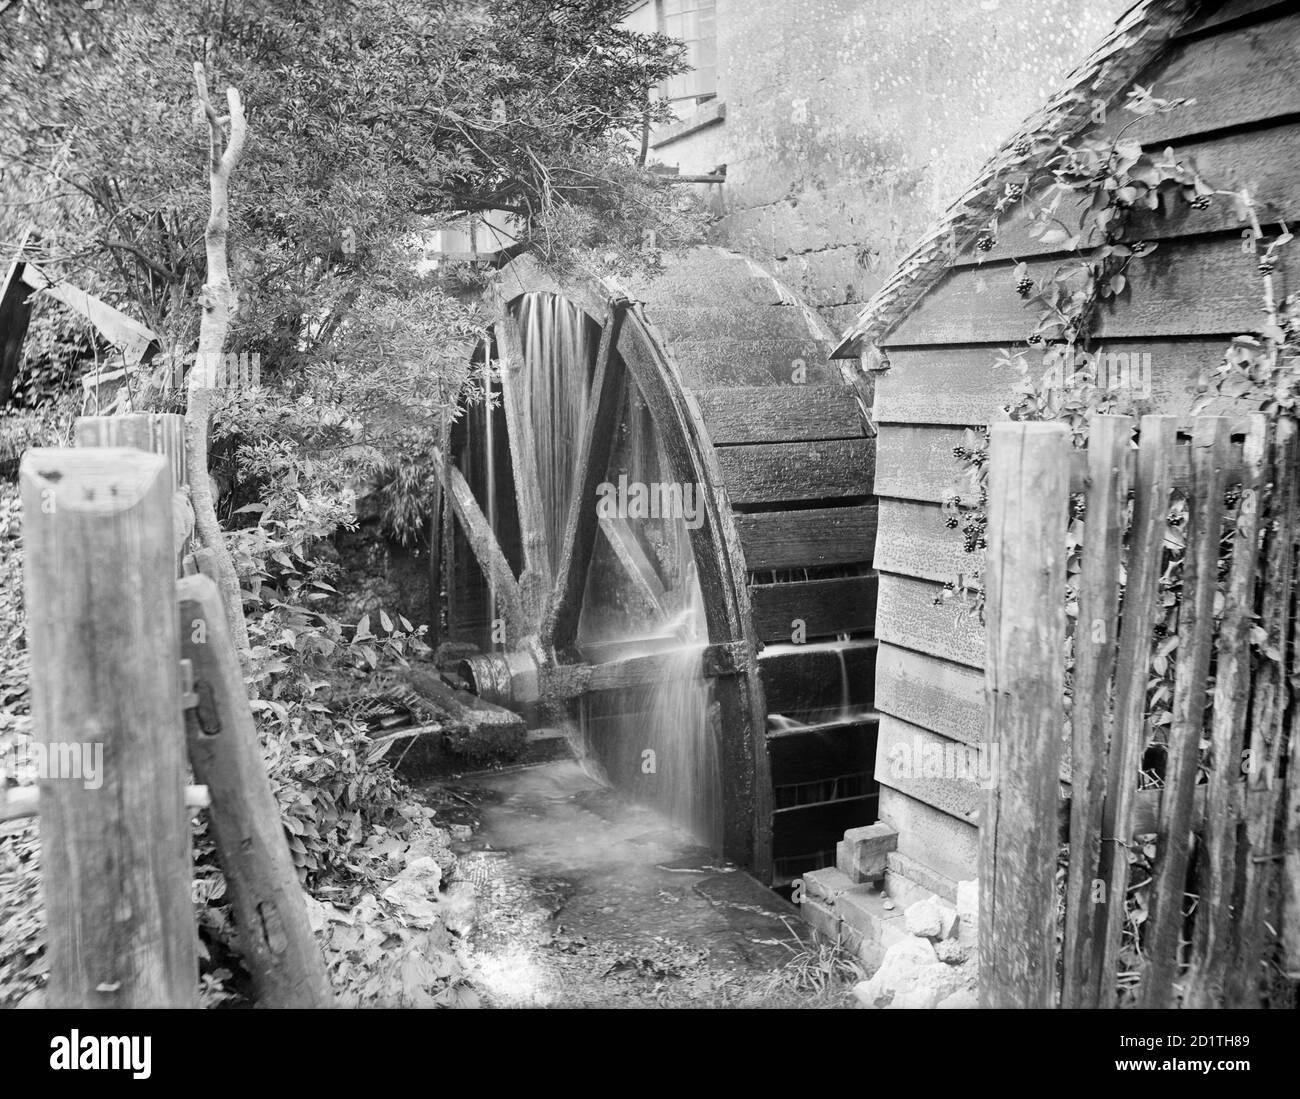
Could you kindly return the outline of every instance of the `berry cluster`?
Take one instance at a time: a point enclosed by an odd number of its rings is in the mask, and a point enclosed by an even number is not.
[[[1211,198],[1207,195],[1197,195],[1190,201],[1190,205],[1195,209],[1203,211],[1209,208],[1211,204]]]
[[[980,237],[976,242],[976,246],[980,252],[986,253],[992,250],[995,243],[993,237],[987,234]]]
[[[1129,246],[1132,256],[1138,257],[1144,254],[1151,248],[1147,241],[1135,241]]]
[[[1017,202],[1023,197],[1023,185],[1019,183],[1008,183],[1005,188],[1005,194],[1007,202]]]
[[[1269,257],[1259,261],[1258,268],[1260,274],[1266,276],[1273,274],[1275,267],[1274,262]]]
[[[1032,141],[1027,137],[1022,137],[1016,143],[1014,147],[1014,151],[1017,156],[1027,156],[1032,150]]]
[[[1043,338],[1040,333],[1035,332],[1030,334],[1027,338],[1027,343],[1034,346],[1042,344]]]
[[[1034,284],[1032,279],[1027,276],[1020,279],[1016,285],[1016,291],[1021,298],[1028,298],[1033,290]]]

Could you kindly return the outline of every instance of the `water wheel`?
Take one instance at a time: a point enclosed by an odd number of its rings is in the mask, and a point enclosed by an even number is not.
[[[451,632],[495,650],[467,662],[466,673],[480,694],[514,708],[562,710],[578,721],[586,754],[617,785],[658,805],[764,880],[778,882],[834,859],[834,842],[845,828],[875,820],[873,679],[875,505],[871,495],[873,449],[860,394],[828,358],[828,333],[779,284],[746,258],[704,247],[669,259],[663,275],[628,288],[592,276],[558,285],[528,260],[502,270],[489,297],[496,324],[479,369],[490,400],[468,409],[448,441],[450,502],[458,522],[451,580]]]

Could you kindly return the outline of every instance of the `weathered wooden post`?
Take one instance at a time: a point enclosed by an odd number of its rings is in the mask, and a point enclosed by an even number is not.
[[[198,965],[191,893],[190,827],[184,800],[185,766],[177,633],[170,479],[164,458],[129,448],[31,449],[20,467],[24,514],[24,548],[34,745],[47,759],[40,785],[40,823],[49,956],[48,1004],[53,1007],[189,1007],[196,1003]]]
[[[980,903],[979,938],[982,1006],[1044,1008],[1055,1005],[1055,953],[1057,833],[1055,825],[1059,792],[1059,763],[1064,724],[1065,556],[1071,443],[1065,424],[1001,423],[992,428],[990,455],[986,603],[987,641],[985,750],[996,754],[995,780],[987,794],[980,826]]]
[[[183,558],[194,526],[193,512],[188,501],[188,482],[185,447],[185,417],[179,414],[161,413],[131,413],[117,416],[82,416],[77,418],[74,429],[77,445],[85,447],[131,447],[162,455],[168,463],[173,494],[173,527],[178,559]]]
[[[219,589],[207,575],[191,575],[178,582],[180,631],[183,656],[190,661],[196,705],[186,711],[186,737],[196,778],[207,785],[211,802],[209,817],[236,913],[245,962],[252,975],[259,1007],[329,1007],[333,1001],[321,953],[315,941],[273,793],[270,788],[234,644],[229,634]]]

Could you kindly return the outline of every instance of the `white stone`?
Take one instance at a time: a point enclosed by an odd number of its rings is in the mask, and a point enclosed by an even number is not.
[[[905,910],[904,917],[907,929],[912,935],[927,938],[939,938],[942,934],[942,914],[932,898],[914,903]]]
[[[940,962],[931,943],[925,939],[912,937],[895,944],[886,951],[880,969],[869,980],[859,983],[853,990],[856,998],[863,1006],[881,1008],[931,1008],[963,986],[963,978],[958,969]]]
[[[975,1009],[979,1007],[978,995],[971,989],[963,988],[949,995],[935,1005],[939,1009]]]

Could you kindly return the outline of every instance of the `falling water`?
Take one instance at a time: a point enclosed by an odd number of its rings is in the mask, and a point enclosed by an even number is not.
[[[702,673],[702,655],[708,640],[704,606],[687,530],[682,518],[632,519],[614,535],[607,527],[598,532],[578,630],[578,647],[591,663],[656,654],[663,664],[653,686],[623,688],[584,699],[579,707],[581,745],[594,769],[651,804],[715,849],[721,842],[721,802],[716,723],[711,720],[713,689]],[[559,565],[569,512],[577,487],[579,455],[600,331],[581,309],[557,295],[539,292],[524,295],[511,306],[520,339],[523,364],[510,363],[510,379],[529,431],[552,571]],[[608,476],[615,481],[621,472],[645,484],[673,479],[647,408],[630,386]],[[629,577],[607,539],[611,537],[631,538],[665,591],[650,604]],[[494,435],[489,414],[484,434],[489,522],[498,529]],[[498,345],[498,356],[510,360],[510,348]],[[493,380],[487,375],[484,386],[492,396]],[[595,508],[595,498],[582,504]]]
[[[556,295],[534,291],[523,296],[516,308],[524,360],[519,396],[533,436],[536,474],[539,483],[552,569],[557,568],[576,480],[578,453],[587,410],[592,368],[599,339],[599,330],[580,308]]]
[[[703,676],[702,657],[708,641],[707,621],[688,531],[681,517],[632,521],[634,537],[652,559],[666,590],[656,606],[647,605],[645,597],[632,594],[614,554],[603,540],[597,547],[579,628],[579,639],[584,651],[616,652],[622,658],[656,654],[665,662],[658,682],[652,687],[624,690],[618,699],[589,699],[582,709],[584,741],[593,757],[619,776],[631,789],[709,847],[720,848],[722,836],[721,778],[712,683]],[[628,395],[623,432],[608,473],[612,481],[620,474],[644,484],[671,480],[671,470],[650,416],[636,391]]]
[[[494,433],[494,419],[492,405],[492,362],[487,358],[483,367],[485,441],[486,451],[486,517],[489,525],[495,532],[499,529],[497,509],[496,468],[496,455]],[[488,623],[494,623],[497,615],[496,580],[490,569],[487,574],[488,596]],[[489,632],[492,647],[496,648],[496,631],[494,627]]]

